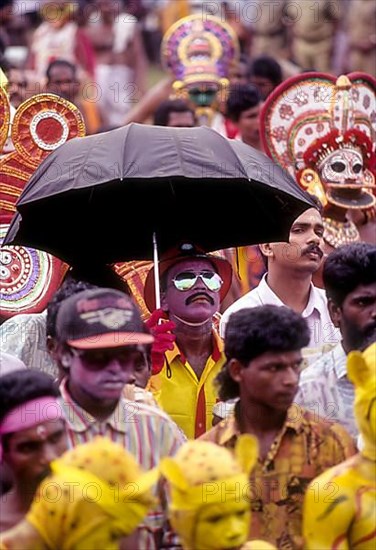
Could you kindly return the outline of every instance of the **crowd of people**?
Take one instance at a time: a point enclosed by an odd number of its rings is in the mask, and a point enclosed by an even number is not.
[[[31,175],[51,151],[67,140],[114,130],[133,122],[179,129],[208,125],[228,139],[241,141],[280,165],[303,191],[307,202],[286,232],[287,242],[271,242],[213,251],[187,239],[159,252],[159,260],[101,264],[96,261],[69,266],[57,259],[46,277],[42,272],[51,255],[35,256],[25,247],[5,245],[0,252],[2,295],[0,334],[0,550],[106,549],[141,550],[234,550],[372,548],[376,545],[375,467],[376,463],[376,94],[376,5],[374,0],[343,0],[311,2],[228,0],[44,0],[26,2],[7,0],[0,3],[0,200],[3,238],[16,208],[16,201]],[[213,212],[208,214],[208,224],[227,223],[237,212]]]

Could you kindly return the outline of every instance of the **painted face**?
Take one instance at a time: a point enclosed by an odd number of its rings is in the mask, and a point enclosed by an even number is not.
[[[39,484],[40,481],[49,474],[49,465],[51,461],[59,457],[67,448],[67,442],[64,422],[62,419],[45,421],[38,425],[16,432],[9,436],[6,449],[4,452],[4,459],[11,469],[16,479],[25,484],[25,491],[27,487],[33,490],[35,485]]]
[[[286,411],[291,405],[298,389],[302,359],[301,351],[293,351],[289,352],[266,352],[250,361],[248,365],[244,365],[240,370],[234,370],[230,367],[233,378],[239,383],[241,400],[245,402],[249,401],[261,404],[275,410]]]
[[[348,183],[362,183],[364,175],[363,160],[361,153],[357,151],[344,148],[338,151],[333,152],[326,157],[319,166],[320,177],[324,183],[335,183],[339,184]]]
[[[343,303],[341,308],[336,308],[337,322],[334,318],[335,325],[336,323],[340,328],[347,351],[356,350],[362,350],[373,341],[376,341],[376,282],[369,285],[360,285],[347,295]]]
[[[195,534],[195,548],[201,548],[199,550],[238,549],[247,541],[250,522],[250,510],[249,503],[243,500],[239,502],[223,502],[206,506],[200,513],[197,519]]]
[[[281,266],[298,268],[305,271],[312,273],[316,272],[320,267],[324,253],[323,251],[324,243],[323,237],[324,231],[321,215],[314,207],[307,210],[295,220],[290,230],[289,239],[289,243],[271,243],[270,247],[273,253],[273,261],[278,262]]]
[[[136,379],[135,374],[136,370],[144,363],[144,352],[137,346],[123,346],[125,347],[85,350],[77,350],[70,347],[71,359],[69,370],[69,387],[74,396],[105,401],[103,402],[112,403],[118,400],[122,393],[125,384],[134,384]]]
[[[163,293],[161,302],[163,310],[169,312],[170,317],[175,315],[187,322],[196,323],[200,323],[211,319],[215,312],[218,311],[220,302],[219,293],[209,289],[203,281],[201,277],[198,277],[194,285],[188,290],[183,291],[176,288],[173,280],[185,273],[193,273],[198,274],[206,272],[217,273],[212,263],[206,259],[192,258],[182,261],[172,266],[167,274],[167,278],[166,291]]]

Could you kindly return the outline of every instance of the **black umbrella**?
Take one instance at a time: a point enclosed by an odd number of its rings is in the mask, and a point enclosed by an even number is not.
[[[22,193],[17,204],[18,213],[13,220],[5,240],[5,244],[18,244],[48,251],[70,264],[121,261],[153,258],[153,233],[157,236],[159,250],[163,251],[183,240],[192,241],[208,251],[263,242],[283,241],[288,239],[289,229],[294,219],[314,204],[289,175],[265,155],[240,142],[226,139],[210,128],[173,128],[131,124],[123,128],[92,136],[70,140],[48,156],[34,174]]]

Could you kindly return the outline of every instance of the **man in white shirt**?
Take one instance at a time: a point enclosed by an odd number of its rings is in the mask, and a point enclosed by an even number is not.
[[[223,338],[229,316],[234,312],[244,308],[255,307],[266,304],[284,306],[289,307],[306,319],[311,333],[310,342],[305,356],[309,362],[320,353],[327,351],[340,340],[339,332],[334,326],[328,312],[325,291],[316,287],[312,283],[312,276],[320,267],[323,256],[323,226],[320,212],[314,208],[310,208],[297,218],[290,229],[289,243],[268,243],[260,245],[261,252],[267,260],[268,271],[257,287],[232,304],[223,314],[220,325],[220,333]]]
[[[338,248],[329,255],[324,265],[323,276],[328,302],[329,311],[334,324],[340,329],[342,341],[332,350],[303,371],[300,380],[300,388],[295,401],[318,416],[330,421],[342,424],[353,437],[357,438],[359,432],[354,415],[354,387],[347,377],[346,362],[348,353],[353,350],[362,351],[376,340],[376,246],[358,242]]]

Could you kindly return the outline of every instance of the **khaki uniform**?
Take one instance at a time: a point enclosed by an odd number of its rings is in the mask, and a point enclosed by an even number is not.
[[[261,0],[257,5],[257,12],[254,13],[253,38],[251,49],[252,58],[264,54],[277,58],[282,57],[287,57],[287,49],[286,30],[283,21],[283,11],[286,4],[286,0],[281,0],[267,1]]]
[[[376,76],[376,4],[375,0],[351,0],[347,18],[347,29],[349,45],[349,71],[362,71]],[[360,45],[364,46],[361,49]]]
[[[292,38],[292,51],[293,57],[296,63],[306,70],[313,69],[324,72],[331,72],[332,66],[331,61],[335,31],[335,24],[340,18],[340,5],[338,0],[305,0],[302,2],[289,2],[287,8],[287,13],[290,19]]]

